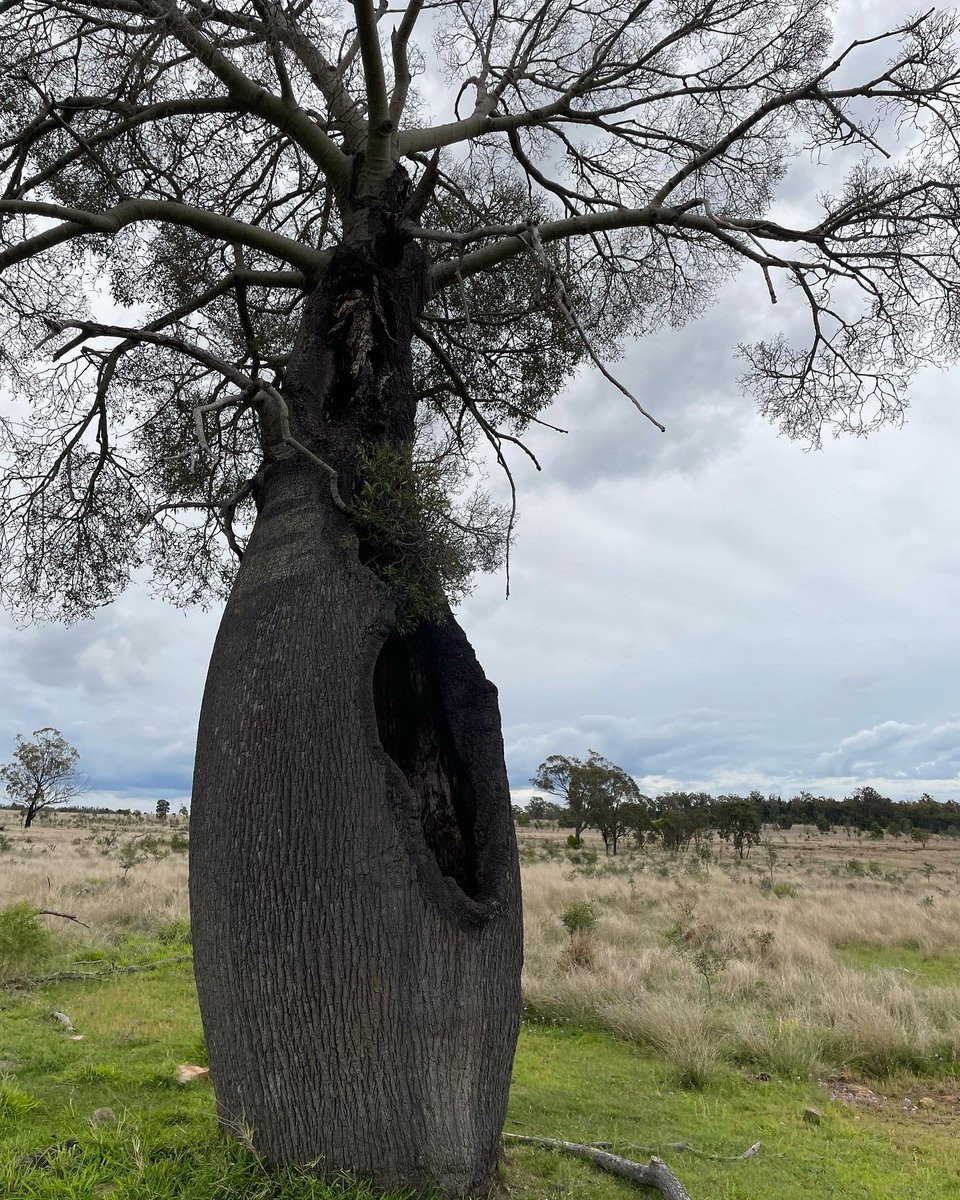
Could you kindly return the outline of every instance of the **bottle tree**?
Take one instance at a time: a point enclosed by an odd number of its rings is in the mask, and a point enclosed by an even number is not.
[[[192,904],[197,981],[219,1111],[227,1127],[242,1122],[265,1157],[368,1175],[383,1185],[437,1186],[454,1195],[484,1192],[493,1180],[519,1012],[520,894],[497,700],[451,610],[475,569],[499,562],[513,519],[464,482],[482,442],[503,463],[579,363],[602,364],[622,340],[698,313],[735,269],[754,274],[761,299],[789,295],[808,311],[810,339],[746,345],[749,386],[781,429],[816,442],[825,426],[863,432],[898,415],[914,368],[955,345],[958,90],[953,15],[932,12],[832,49],[831,9],[820,0],[495,0],[378,3],[368,0],[10,0],[0,4],[0,341],[7,384],[0,498],[0,587],[21,612],[77,618],[108,602],[147,566],[159,592],[180,604],[228,596],[203,698],[191,816]],[[810,183],[775,208],[775,189],[793,159]],[[849,171],[814,200],[816,172],[835,153]]]

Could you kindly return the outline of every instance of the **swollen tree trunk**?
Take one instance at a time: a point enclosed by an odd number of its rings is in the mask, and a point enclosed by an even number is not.
[[[219,1113],[225,1127],[252,1131],[253,1144],[269,1161],[312,1163],[326,1176],[348,1171],[384,1187],[438,1188],[456,1197],[486,1193],[494,1182],[518,1021],[521,944],[519,880],[496,694],[452,615],[402,635],[393,628],[395,597],[367,566],[351,524],[331,503],[328,479],[314,464],[280,444],[268,450],[257,520],[214,647],[201,714],[191,825],[191,895],[197,983]],[[366,248],[340,252],[309,306],[285,385],[295,433],[335,468],[348,498],[357,444],[381,436],[398,443],[413,433],[410,328],[422,298],[423,264],[414,248],[402,246],[390,257]]]

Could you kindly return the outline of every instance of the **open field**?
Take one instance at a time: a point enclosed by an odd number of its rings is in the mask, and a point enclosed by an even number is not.
[[[636,1158],[658,1148],[697,1199],[820,1196],[960,1198],[960,843],[935,837],[928,845],[776,831],[773,856],[760,846],[742,863],[732,854],[672,857],[655,850],[607,860],[594,844],[570,853],[556,830],[522,831],[527,932],[526,1016],[507,1130],[613,1143]],[[51,917],[55,941],[24,975],[93,973],[115,964],[176,960],[148,971],[80,980],[64,977],[0,994],[0,1196],[26,1200],[59,1197],[327,1197],[330,1190],[298,1172],[268,1173],[242,1145],[217,1134],[209,1088],[174,1082],[177,1063],[204,1061],[189,959],[184,823],[52,816],[25,833],[3,812],[7,848],[0,855],[0,909],[19,900],[79,917],[89,928]],[[509,1146],[504,1177],[516,1197],[614,1197],[636,1194],[635,1189],[547,1151]],[[125,843],[147,833],[165,842],[124,872],[119,860]],[[590,905],[596,925],[571,937],[559,918],[575,903]],[[684,1140],[705,1153],[734,1156],[759,1139],[762,1151],[747,1161],[719,1162],[667,1146]],[[16,1160],[70,1140],[78,1144],[30,1166]],[[119,1120],[92,1128],[90,1114],[107,1105]],[[83,1040],[75,1041],[50,1014],[66,1011]],[[348,1185],[337,1194],[360,1198],[364,1189]],[[819,1123],[802,1119],[809,1106],[819,1110]]]

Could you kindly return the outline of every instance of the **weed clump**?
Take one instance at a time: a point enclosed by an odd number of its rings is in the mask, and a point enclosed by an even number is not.
[[[33,964],[49,950],[51,935],[39,918],[39,911],[28,903],[22,902],[8,907],[0,912],[0,982],[10,978],[19,971]]]

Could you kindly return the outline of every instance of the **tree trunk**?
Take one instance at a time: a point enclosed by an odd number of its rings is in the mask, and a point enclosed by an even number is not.
[[[197,983],[220,1119],[227,1128],[252,1130],[253,1145],[271,1162],[315,1163],[327,1177],[347,1171],[384,1187],[438,1188],[454,1197],[486,1194],[494,1183],[519,1015],[521,944],[519,877],[496,694],[452,615],[403,635],[392,629],[395,596],[362,562],[356,534],[331,503],[327,477],[284,445],[267,454],[258,517],[213,650],[201,715],[191,821],[191,894]],[[348,495],[356,444],[372,432],[399,441],[413,429],[409,325],[421,302],[409,276],[423,269],[408,253],[376,268],[372,285],[355,254],[340,257],[309,306],[285,386],[299,437],[335,466]]]

